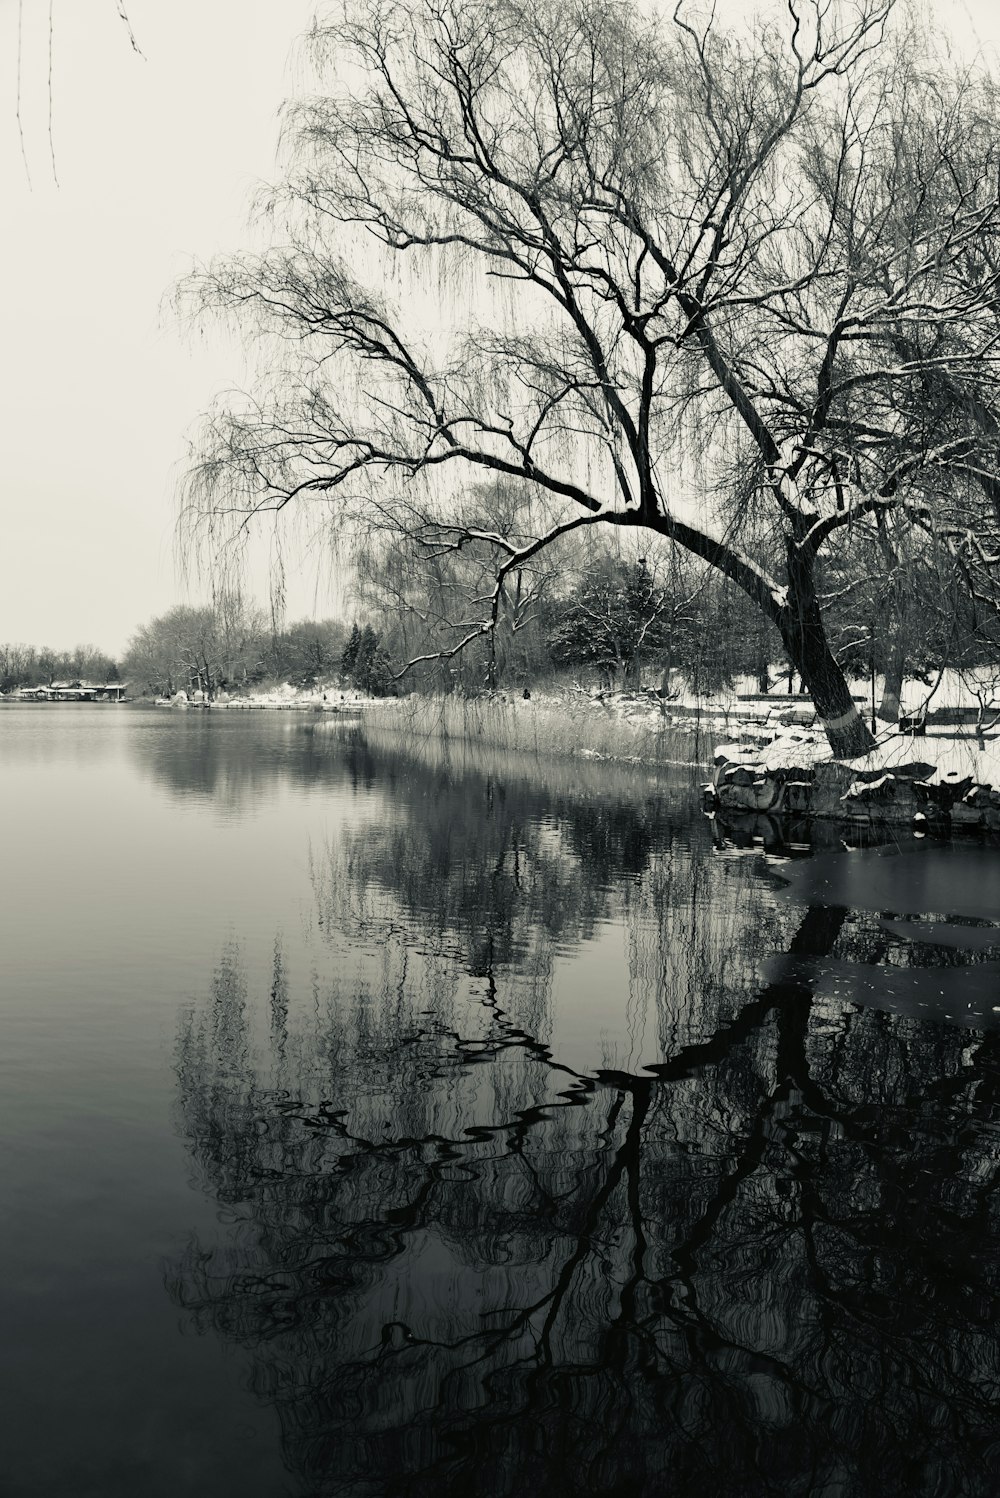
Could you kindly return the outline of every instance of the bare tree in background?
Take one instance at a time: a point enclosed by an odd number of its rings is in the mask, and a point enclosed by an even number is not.
[[[211,695],[224,686],[244,685],[262,676],[269,629],[264,615],[237,592],[220,590],[211,603],[199,606],[178,605],[139,627],[129,641],[122,666],[128,678],[136,687],[171,694],[176,690],[200,687]]]
[[[474,552],[490,575],[476,615],[450,651],[499,628],[509,579],[560,536],[595,524],[646,528],[735,582],[778,631],[790,662],[809,688],[836,755],[864,753],[873,742],[829,645],[816,574],[827,549],[845,547],[862,520],[899,515],[983,568],[993,564],[997,510],[999,145],[992,81],[960,73],[926,41],[906,32],[891,0],[791,0],[780,22],[731,28],[683,3],[665,20],[604,0],[381,3],[348,6],[311,38],[323,91],[291,107],[285,122],[291,169],[272,202],[283,245],[212,265],[185,286],[196,307],[224,312],[268,337],[268,379],[254,397],[211,413],[186,491],[185,514],[216,547],[264,514],[313,498],[330,506],[332,526],[372,550],[384,532],[432,556]],[[470,524],[462,497],[483,472],[523,481],[524,509],[509,533]]]
[[[359,601],[385,626],[394,658],[404,657],[417,684],[497,687],[528,676],[549,664],[543,640],[546,605],[556,580],[572,567],[573,538],[534,555],[508,575],[497,609],[496,627],[483,634],[481,628],[484,599],[489,600],[495,580],[494,559],[488,546],[455,547],[450,537],[439,545],[429,544],[425,536],[392,530],[356,555],[354,571]],[[500,535],[515,546],[526,546],[533,540],[533,508],[524,486],[502,479],[473,485],[456,500],[451,519],[471,533]],[[469,641],[470,630],[479,638]]]

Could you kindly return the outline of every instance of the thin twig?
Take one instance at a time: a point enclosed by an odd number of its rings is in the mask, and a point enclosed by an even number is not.
[[[30,190],[32,183],[26,150],[21,111],[22,38],[23,28],[23,0],[18,0],[17,68],[16,91],[16,118],[19,136],[21,152],[27,181]]]
[[[124,5],[124,0],[116,0],[118,14],[125,26],[128,34],[129,40],[133,49],[140,57],[145,57],[141,49],[138,45],[136,38]]]
[[[53,126],[53,53],[54,37],[53,14],[54,0],[49,0],[48,33],[48,135],[53,178],[56,186],[59,186],[54,145]]]

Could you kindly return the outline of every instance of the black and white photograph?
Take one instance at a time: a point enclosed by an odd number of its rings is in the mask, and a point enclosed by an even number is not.
[[[975,0],[0,0],[0,1498],[996,1498],[1000,1491],[1000,6]]]

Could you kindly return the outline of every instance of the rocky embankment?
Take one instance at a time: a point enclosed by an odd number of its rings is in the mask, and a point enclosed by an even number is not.
[[[711,782],[705,787],[706,802],[723,813],[806,817],[1000,830],[1000,742],[945,734],[916,738],[895,734],[884,738],[870,755],[848,761],[834,761],[822,735],[792,729],[774,732],[747,725],[737,742],[720,745],[715,752]]]

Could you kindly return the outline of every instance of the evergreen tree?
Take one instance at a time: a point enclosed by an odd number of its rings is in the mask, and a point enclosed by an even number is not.
[[[392,688],[392,675],[390,659],[385,649],[380,646],[375,650],[368,671],[367,689],[373,696],[380,697],[390,695]]]
[[[550,650],[558,664],[595,666],[614,685],[640,684],[642,664],[668,655],[680,634],[682,605],[670,588],[654,579],[645,560],[629,561],[607,558],[590,570],[562,602],[550,635]]]
[[[369,623],[361,632],[353,674],[354,683],[359,689],[367,692],[371,691],[372,671],[378,647],[379,637]]]
[[[341,675],[346,683],[354,684],[361,639],[361,633],[357,622],[355,622],[342,655],[341,664]]]

